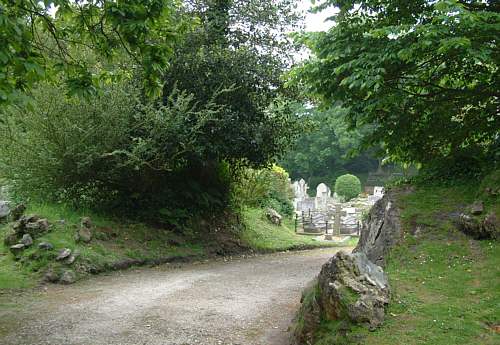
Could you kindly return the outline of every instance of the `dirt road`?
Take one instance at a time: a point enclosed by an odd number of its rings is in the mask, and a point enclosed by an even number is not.
[[[46,290],[15,307],[0,311],[0,345],[41,345],[45,344],[62,345],[213,345],[288,345],[289,334],[287,330],[298,306],[302,289],[319,272],[321,265],[336,252],[333,248],[291,253],[283,253],[223,261],[188,264],[177,267],[165,265],[156,268],[131,270],[93,278],[70,286],[49,286]]]

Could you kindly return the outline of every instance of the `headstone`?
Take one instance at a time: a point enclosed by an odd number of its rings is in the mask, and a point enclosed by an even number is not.
[[[375,187],[374,188],[374,194],[369,196],[368,199],[368,200],[371,204],[375,204],[376,202],[382,198],[385,193],[385,191],[384,187],[377,186]]]
[[[378,186],[374,187],[374,196],[383,197],[383,196],[385,192],[385,188],[383,187]]]
[[[308,197],[307,191],[309,187],[308,186],[304,179],[302,179],[298,181],[298,198],[303,199]]]
[[[334,221],[335,219],[334,226],[334,234],[340,235],[341,223],[342,212],[340,203],[339,205],[338,203],[336,206],[335,204],[335,216]]]
[[[324,183],[320,183],[317,187],[317,192],[316,197],[319,198],[329,198],[331,195],[331,191],[329,187],[325,184]]]

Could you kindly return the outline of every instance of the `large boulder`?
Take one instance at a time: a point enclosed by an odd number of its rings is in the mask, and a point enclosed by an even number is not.
[[[265,214],[267,219],[273,224],[279,226],[281,225],[282,217],[277,211],[271,208],[267,208]]]
[[[362,227],[359,241],[357,246],[353,252],[361,252],[365,253],[369,260],[378,265],[384,267],[386,257],[390,250],[401,238],[401,231],[400,211],[395,203],[395,199],[392,192],[387,192],[382,199],[378,200],[369,212],[367,220]]]
[[[358,253],[350,254],[340,251],[324,265],[318,278],[318,282],[321,293],[321,305],[323,309],[323,315],[329,320],[347,319],[358,324],[366,324],[372,329],[377,327],[384,321],[385,307],[390,301],[390,289],[388,279],[381,267],[370,262],[364,253]]]
[[[293,344],[315,344],[315,335],[320,326],[321,322],[330,321],[340,324],[348,325],[357,324],[373,330],[382,324],[385,314],[385,308],[390,300],[390,288],[388,279],[381,267],[370,262],[364,253],[349,254],[341,251],[324,264],[314,286],[307,289],[302,299],[302,305],[297,317]]]

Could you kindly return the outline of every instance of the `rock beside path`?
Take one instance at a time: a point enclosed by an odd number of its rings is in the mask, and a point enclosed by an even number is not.
[[[339,252],[323,266],[318,279],[319,288],[322,292],[321,297],[321,302],[326,318],[332,320],[346,318],[355,323],[366,324],[373,328],[377,327],[384,321],[384,309],[390,299],[390,289],[388,279],[381,267],[372,263],[364,253],[348,254],[344,252]]]
[[[390,300],[390,288],[387,276],[380,266],[373,264],[364,253],[349,254],[344,252],[339,252],[325,264],[324,264],[318,277],[316,286],[310,288],[303,299],[301,309],[298,316],[300,326],[295,327],[294,344],[314,344],[314,336],[322,321],[335,321],[366,326],[370,329],[375,329],[384,321],[385,309]]]
[[[59,278],[58,282],[65,285],[72,284],[75,282],[76,282],[76,275],[74,271],[70,270],[64,270]]]
[[[385,259],[391,248],[401,239],[401,232],[400,209],[396,206],[394,197],[389,190],[381,199],[377,201],[370,211],[367,220],[363,225],[358,244],[353,252],[361,252],[365,253],[369,260],[378,265],[385,267]]]

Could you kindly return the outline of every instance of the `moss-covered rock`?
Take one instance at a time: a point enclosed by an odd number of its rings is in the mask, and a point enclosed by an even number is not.
[[[387,277],[382,268],[370,262],[364,253],[347,254],[341,251],[324,264],[316,282],[305,291],[302,300],[302,305],[296,320],[294,332],[294,344],[314,344],[316,335],[322,324],[333,322],[340,325],[359,325],[372,329],[377,327],[384,321],[385,309],[390,300],[390,289]]]

